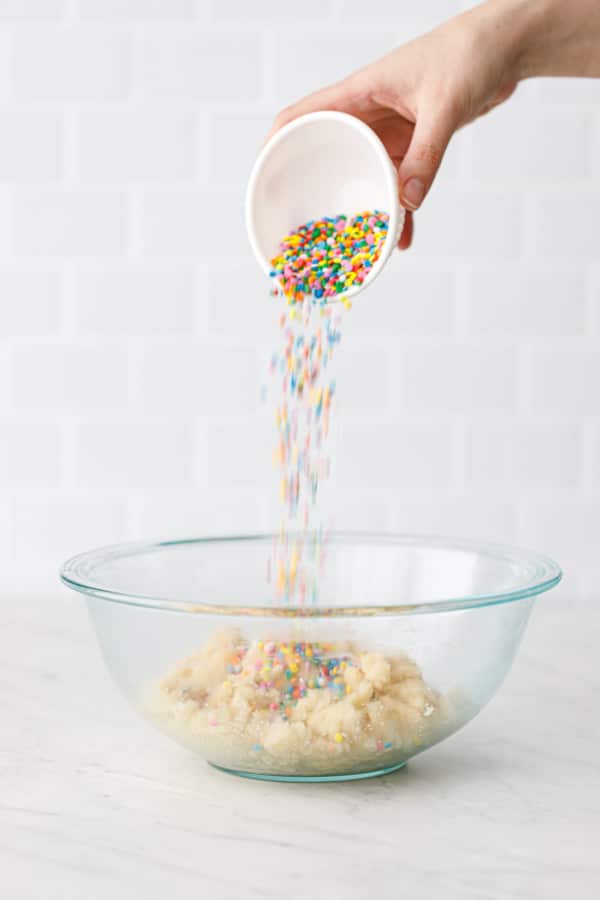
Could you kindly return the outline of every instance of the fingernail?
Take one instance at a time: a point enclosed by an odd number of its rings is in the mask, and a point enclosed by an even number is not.
[[[402,189],[402,198],[405,203],[413,209],[417,209],[420,205],[425,195],[425,186],[421,180],[416,177],[412,177],[405,182]]]

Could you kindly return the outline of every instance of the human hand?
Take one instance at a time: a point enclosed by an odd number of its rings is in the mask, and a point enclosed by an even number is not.
[[[431,32],[399,47],[378,61],[356,72],[338,83],[310,95],[280,112],[275,121],[273,132],[302,114],[324,109],[342,111],[356,116],[371,126],[381,139],[398,170],[400,203],[408,210],[399,246],[402,250],[410,246],[413,233],[412,212],[420,206],[431,186],[453,133],[462,126],[488,111],[508,98],[517,85],[522,26],[520,17],[508,12],[521,1],[497,0],[449,20]]]

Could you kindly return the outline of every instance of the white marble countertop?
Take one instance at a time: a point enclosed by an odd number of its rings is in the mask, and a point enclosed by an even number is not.
[[[0,855],[1,895],[9,900],[55,900],[221,898],[292,898],[444,900],[558,900],[600,897],[600,678],[599,673],[600,613],[551,612],[540,598],[515,666],[496,699],[463,731],[390,777],[342,784],[310,785],[270,784],[239,779],[217,772],[155,732],[132,713],[106,674],[82,602],[66,594],[34,600],[4,599],[1,635],[0,736],[1,781]]]

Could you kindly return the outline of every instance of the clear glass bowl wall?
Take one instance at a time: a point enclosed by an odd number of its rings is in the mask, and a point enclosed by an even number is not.
[[[205,756],[211,763],[243,774],[287,778],[360,777],[399,767],[412,756],[459,729],[489,701],[509,671],[527,623],[535,596],[555,585],[562,576],[558,567],[545,557],[511,548],[415,536],[336,535],[330,540],[318,605],[299,609],[276,605],[265,575],[271,537],[247,537],[115,547],[84,554],[66,563],[62,572],[63,582],[85,594],[104,658],[119,687],[140,712],[177,741]],[[148,695],[176,664],[205,646],[220,631],[237,629],[247,643],[262,640],[338,645],[349,640],[362,651],[380,653],[389,658],[408,656],[417,664],[427,685],[454,701],[453,716],[425,745],[406,746],[367,761],[332,754],[331,772],[313,770],[308,759],[278,760],[258,754],[254,760],[231,736],[226,745],[197,740],[193,733],[172,730],[148,713]]]

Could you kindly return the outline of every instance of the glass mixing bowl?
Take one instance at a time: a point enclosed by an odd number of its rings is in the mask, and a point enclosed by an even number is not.
[[[64,563],[60,576],[66,585],[86,595],[88,606],[107,666],[125,695],[146,719],[215,766],[248,777],[296,781],[352,779],[382,774],[402,767],[408,759],[459,729],[489,701],[509,670],[530,614],[534,597],[558,584],[562,574],[557,564],[541,555],[508,547],[434,537],[336,533],[328,539],[318,604],[295,607],[276,604],[266,574],[272,536],[258,535],[122,545],[86,552]]]

